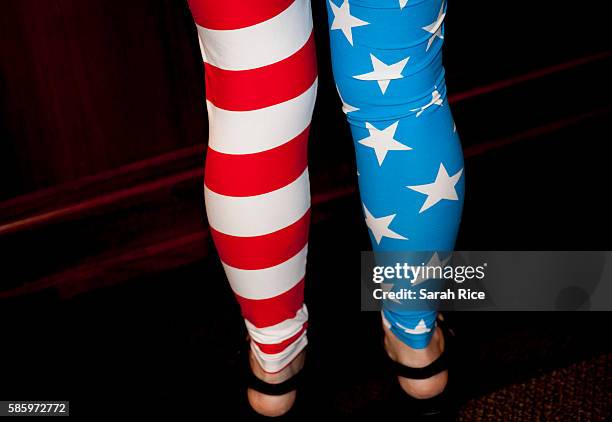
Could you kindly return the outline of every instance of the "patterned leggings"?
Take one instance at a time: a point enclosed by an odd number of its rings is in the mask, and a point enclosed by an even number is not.
[[[265,371],[280,372],[306,345],[308,312],[303,299],[310,213],[310,192],[307,159],[308,133],[317,90],[317,71],[310,0],[188,0],[197,26],[205,68],[206,96],[210,132],[205,169],[205,205],[212,236],[230,284],[240,305],[250,337],[252,352]],[[464,191],[462,151],[447,102],[441,50],[443,42],[446,0],[327,0],[334,78],[354,139],[363,212],[375,251],[420,250],[452,250],[460,222]],[[385,306],[382,321],[404,342],[415,349],[427,346],[435,327],[436,311],[404,311]]]

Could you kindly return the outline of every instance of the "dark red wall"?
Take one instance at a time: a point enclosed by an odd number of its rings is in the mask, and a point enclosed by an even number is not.
[[[204,95],[201,60],[194,28],[186,3],[175,0],[139,0],[119,1],[97,0],[3,0],[0,14],[0,200],[58,184],[177,149],[206,142],[206,117],[202,103]]]

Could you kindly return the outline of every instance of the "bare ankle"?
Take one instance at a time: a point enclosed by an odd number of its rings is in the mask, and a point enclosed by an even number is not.
[[[385,336],[385,348],[390,358],[401,363],[414,367],[425,367],[438,358],[444,349],[445,345],[444,337],[440,328],[437,326],[428,346],[422,349],[418,349],[412,348],[403,342],[393,334],[391,330],[384,326]]]
[[[302,368],[305,362],[305,350],[302,350],[288,365],[279,371],[275,372],[266,372],[261,366],[251,351],[249,354],[249,360],[251,369],[256,377],[257,377],[263,381],[274,384],[283,382],[297,374]]]
[[[389,357],[393,360],[405,365],[416,368],[425,367],[437,359],[445,348],[445,340],[441,330],[437,327],[428,346],[423,349],[415,349],[410,347],[397,338],[387,327],[384,327],[385,335],[385,348]],[[419,399],[423,399],[435,396],[443,391],[448,381],[448,371],[444,371],[426,379],[410,379],[397,376],[401,387],[405,392],[411,396]]]
[[[288,412],[294,404],[296,397],[296,391],[292,391],[283,395],[273,396],[263,394],[250,388],[247,391],[247,397],[250,405],[256,412],[265,416],[274,417],[280,416]],[[263,369],[252,353],[249,353],[249,360],[251,368],[255,376],[265,382],[272,384],[276,384],[284,382],[297,374],[303,367],[305,360],[305,350],[302,350],[291,363],[281,370],[275,373],[270,373],[263,370]]]

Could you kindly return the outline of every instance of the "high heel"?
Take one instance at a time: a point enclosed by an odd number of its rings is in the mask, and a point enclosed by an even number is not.
[[[447,383],[442,392],[430,398],[423,399],[412,397],[402,389],[397,381],[395,390],[396,400],[401,403],[402,410],[411,414],[416,420],[435,421],[449,421],[455,419],[456,409],[456,403],[454,391],[455,381],[450,374],[453,363],[454,350],[456,341],[454,331],[444,319],[438,318],[436,323],[441,329],[444,339],[444,349],[438,358],[425,367],[416,368],[402,364],[392,359],[386,354],[388,364],[392,373],[400,377],[411,379],[427,379],[449,369],[449,375]]]

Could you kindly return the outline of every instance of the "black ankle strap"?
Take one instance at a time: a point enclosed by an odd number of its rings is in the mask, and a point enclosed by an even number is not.
[[[307,366],[306,362],[299,372],[283,382],[274,384],[266,382],[254,375],[251,369],[249,361],[249,354],[251,349],[249,339],[244,344],[242,352],[243,356],[242,362],[243,366],[244,382],[247,387],[266,395],[278,396],[283,395],[297,389],[303,382],[304,374]]]
[[[420,368],[410,367],[395,361],[391,361],[391,364],[395,373],[402,377],[412,379],[427,379],[447,369],[448,369],[448,354],[446,348],[435,361],[424,367]]]
[[[303,368],[298,374],[297,374],[285,381],[277,384],[268,383],[258,378],[250,372],[248,383],[248,387],[263,394],[276,396],[283,395],[297,389],[301,381]]]

